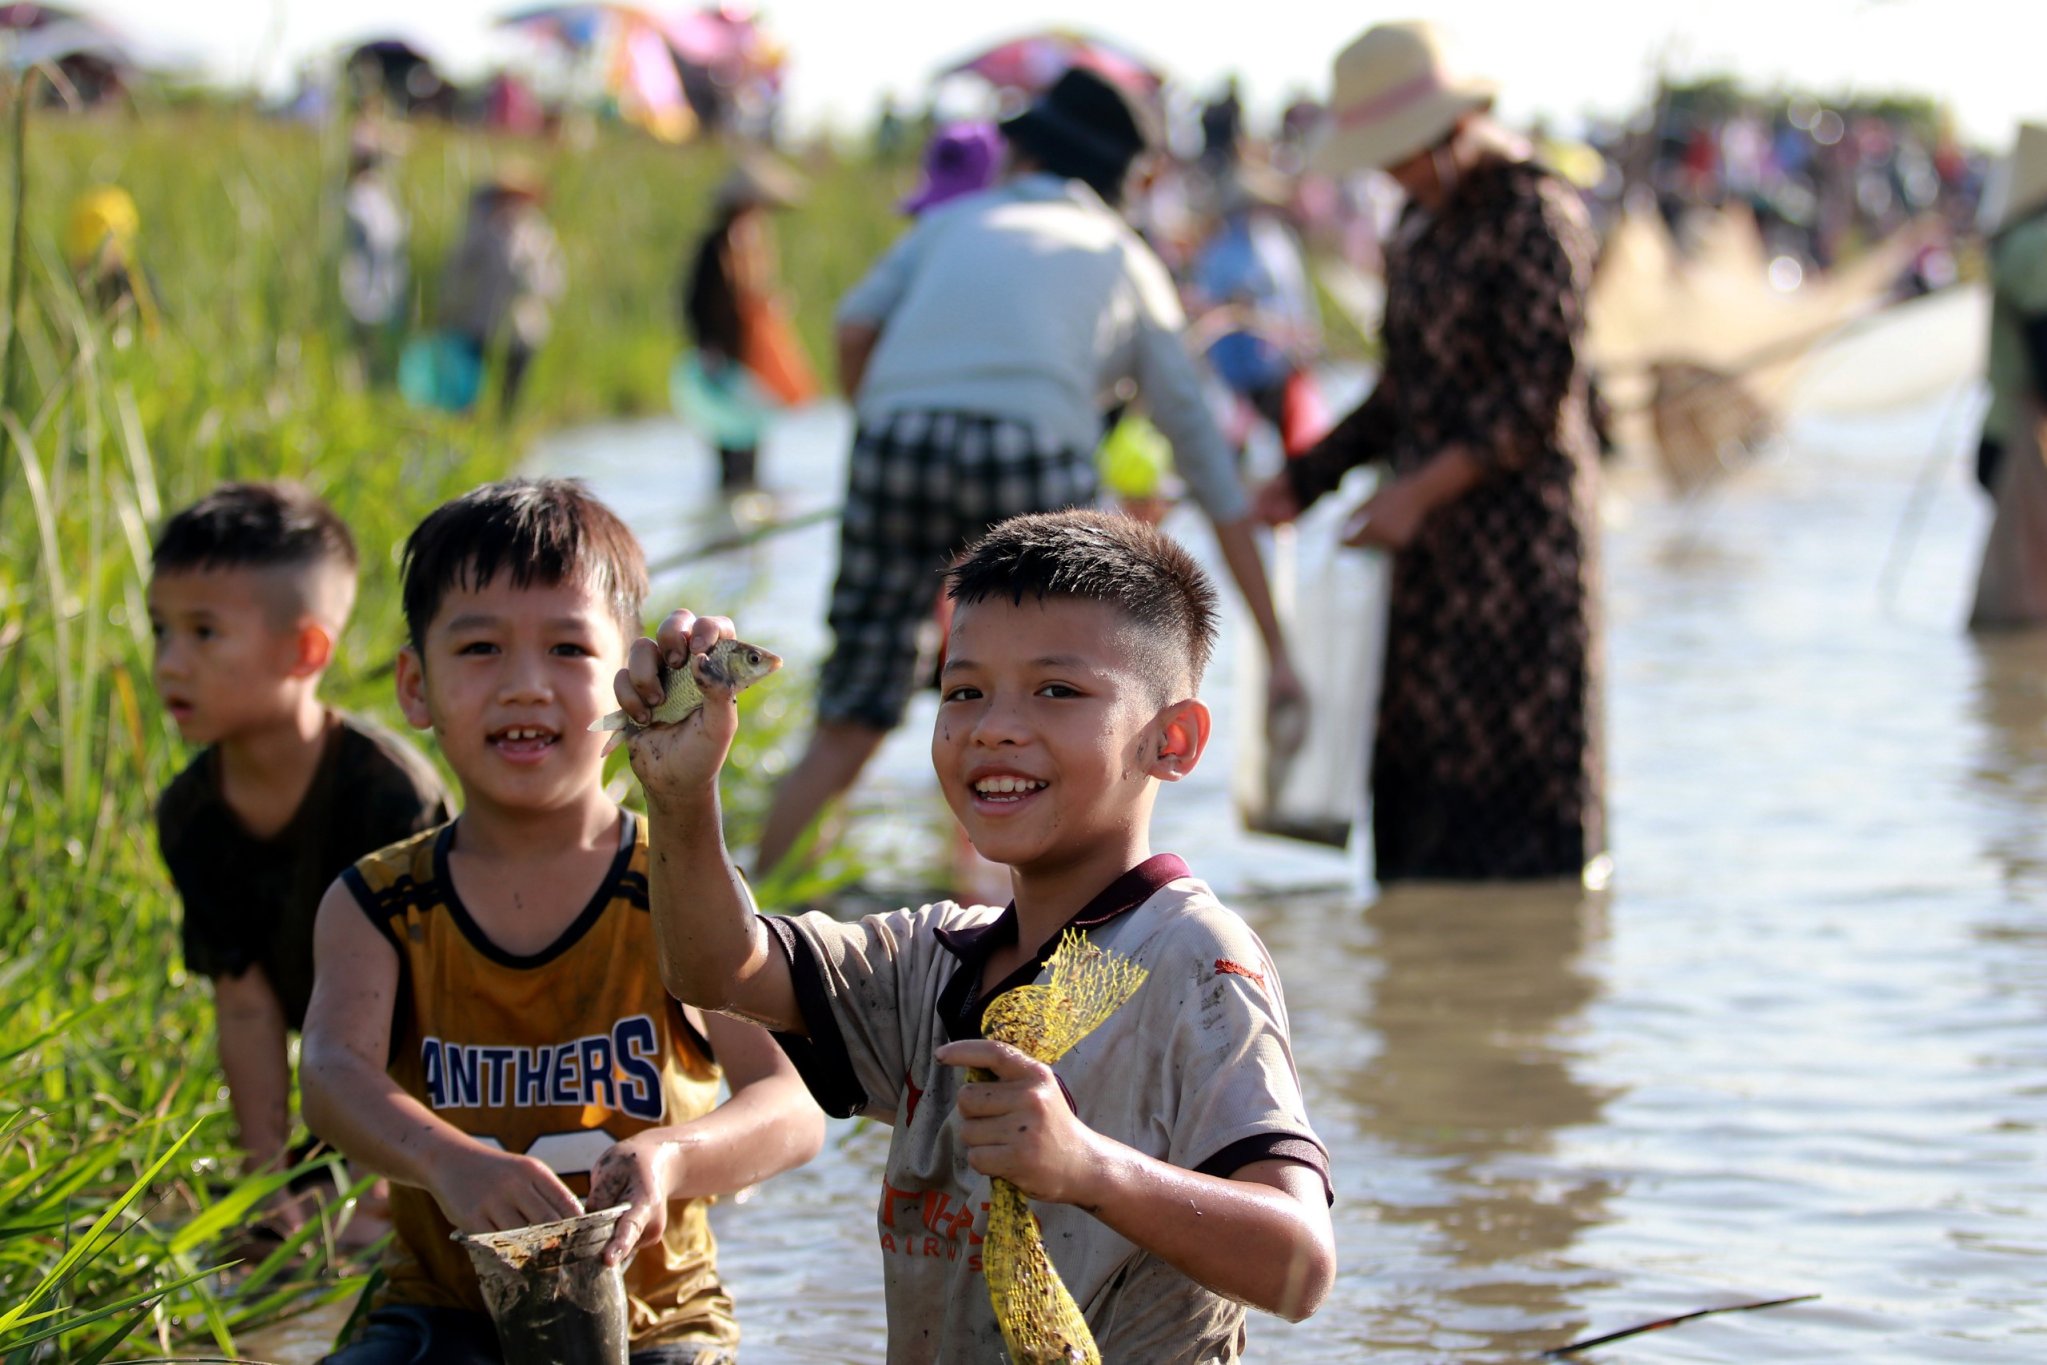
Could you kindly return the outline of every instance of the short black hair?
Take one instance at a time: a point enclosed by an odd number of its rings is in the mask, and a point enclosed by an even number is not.
[[[450,588],[481,589],[505,571],[514,587],[556,586],[565,582],[585,582],[608,602],[627,640],[641,633],[641,607],[650,589],[644,555],[632,531],[578,480],[516,478],[481,486],[436,508],[408,537],[402,557],[402,601],[410,642],[422,653],[425,633]]]
[[[203,572],[232,569],[309,571],[326,566],[339,570],[349,585],[341,597],[340,614],[345,618],[358,565],[358,551],[347,527],[327,503],[302,484],[279,482],[226,482],[165,521],[153,546],[152,567],[155,573]],[[313,590],[302,583],[293,587],[293,611],[303,610],[314,598]]]
[[[1176,540],[1133,518],[1089,510],[1072,510],[1012,517],[985,533],[947,574],[947,595],[962,606],[1000,597],[1019,605],[1027,598],[1069,597],[1110,604],[1143,629],[1154,656],[1150,668],[1160,689],[1171,692],[1183,676],[1196,691],[1212,653],[1217,629],[1218,597],[1211,578]]]

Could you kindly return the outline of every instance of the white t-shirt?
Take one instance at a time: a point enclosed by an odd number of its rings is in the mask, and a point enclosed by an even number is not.
[[[828,1114],[866,1116],[893,1126],[876,1227],[884,1260],[891,1365],[1004,1361],[1008,1358],[990,1303],[979,1250],[987,1228],[989,1180],[969,1168],[953,1105],[965,1073],[934,1061],[937,1046],[978,1033],[982,1002],[969,1001],[990,951],[1015,939],[1015,912],[942,903],[842,924],[819,912],[767,920],[788,952],[810,1036],[778,1038]],[[1123,876],[1070,922],[1099,946],[1136,959],[1150,974],[1134,996],[1054,1066],[1081,1120],[1097,1132],[1179,1167],[1226,1177],[1255,1160],[1290,1159],[1328,1176],[1327,1155],[1305,1116],[1277,974],[1258,936],[1175,857],[1161,854]],[[1048,1253],[1109,1361],[1199,1365],[1240,1359],[1246,1308],[1212,1293],[1075,1206],[1033,1203]],[[1057,939],[1000,989],[1037,979]]]
[[[1034,426],[1050,447],[1093,453],[1121,380],[1134,380],[1151,419],[1172,443],[1176,468],[1205,513],[1222,524],[1247,516],[1249,503],[1229,448],[1206,407],[1199,372],[1184,347],[1184,313],[1168,271],[1142,239],[1084,183],[1045,174],[1031,174],[944,205],[920,219],[840,302],[838,319],[877,326],[881,332],[855,400],[860,420],[874,425],[905,411],[957,411],[1008,417]]]

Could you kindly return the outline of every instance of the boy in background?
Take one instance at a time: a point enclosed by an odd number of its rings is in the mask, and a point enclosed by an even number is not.
[[[205,747],[162,793],[157,811],[161,853],[183,903],[182,939],[186,968],[213,981],[219,1051],[248,1171],[282,1163],[291,1139],[288,1032],[302,1028],[313,985],[313,916],[329,882],[360,855],[447,819],[443,785],[429,761],[392,733],[322,704],[317,692],[354,602],[358,556],[347,528],[317,496],[292,484],[226,483],[166,522],[155,545],[148,602],[155,647],[153,678],[158,694],[184,739]],[[282,1201],[271,1216],[288,1230],[301,1216]]]
[[[988,531],[949,574],[953,616],[932,743],[933,765],[948,802],[982,856],[1009,866],[1014,899],[1007,909],[946,903],[843,923],[823,914],[758,917],[722,843],[716,778],[737,727],[730,692],[707,679],[701,655],[732,631],[731,621],[676,612],[634,648],[614,687],[619,704],[643,724],[662,695],[660,664],[695,666],[708,701],[690,720],[634,735],[630,755],[647,793],[656,849],[651,888],[662,975],[680,999],[767,1024],[829,1114],[868,1117],[893,1127],[879,1210],[892,1365],[1005,1359],[982,1264],[992,1177],[1008,1179],[1030,1197],[1053,1263],[1093,1330],[1103,1361],[1203,1365],[1240,1358],[1247,1305],[1299,1320],[1315,1310],[1335,1275],[1327,1155],[1304,1115],[1278,976],[1259,938],[1172,854],[1152,854],[1148,826],[1158,787],[1194,771],[1211,729],[1196,688],[1214,642],[1215,589],[1182,548],[1155,530],[1127,518],[1072,511],[1015,518]],[[1146,968],[1144,985],[1053,1069],[982,1035],[983,1012],[1004,991],[1035,982],[1068,928]],[[992,1071],[994,1081],[967,1083],[964,1068]]]
[[[399,656],[396,688],[409,721],[433,732],[462,789],[459,819],[361,860],[328,890],[317,917],[317,978],[303,1047],[308,1120],[351,1158],[389,1177],[395,1238],[364,1334],[329,1359],[336,1365],[501,1361],[473,1268],[450,1234],[516,1228],[615,1205],[629,1204],[604,1255],[624,1262],[633,1365],[724,1365],[739,1338],[731,1300],[718,1279],[707,1203],[808,1160],[822,1144],[823,1122],[797,1074],[759,1027],[686,1009],[666,993],[654,967],[645,824],[606,795],[600,719],[648,587],[641,547],[618,517],[573,482],[515,480],[480,488],[432,512],[406,543],[403,596],[410,641]],[[721,1073],[732,1097],[717,1104]]]

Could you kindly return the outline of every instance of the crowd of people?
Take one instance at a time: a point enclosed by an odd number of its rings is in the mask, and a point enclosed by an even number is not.
[[[1076,67],[999,125],[948,127],[933,139],[904,233],[837,307],[835,371],[856,416],[814,727],[769,810],[753,868],[776,871],[905,717],[927,620],[946,622],[931,759],[939,788],[972,847],[1006,872],[1007,907],[946,902],[845,923],[824,912],[761,917],[725,844],[717,780],[738,725],[735,679],[713,663],[738,628],[715,611],[672,610],[642,639],[649,585],[640,544],[621,518],[573,482],[515,479],[473,490],[428,514],[404,546],[398,707],[441,751],[456,791],[407,742],[319,699],[366,561],[330,509],[291,485],[224,485],[159,529],[148,595],[160,701],[198,755],[161,798],[161,851],[183,903],[186,964],[214,981],[221,1064],[252,1170],[290,1159],[288,1036],[302,1030],[303,1111],[312,1131],[388,1183],[356,1213],[359,1236],[392,1229],[382,1287],[337,1363],[503,1359],[474,1271],[451,1239],[625,1206],[604,1257],[623,1269],[634,1365],[728,1362],[739,1338],[705,1212],[710,1198],[781,1174],[817,1153],[826,1113],[891,1127],[880,1215],[891,1361],[997,1358],[1013,1327],[987,1290],[990,1180],[1022,1190],[1104,1360],[1230,1361],[1244,1350],[1247,1307],[1296,1319],[1314,1311],[1334,1278],[1333,1171],[1301,1100],[1279,976],[1262,943],[1177,856],[1151,848],[1153,802],[1200,763],[1216,722],[1198,696],[1215,638],[1217,589],[1181,546],[1141,518],[1102,512],[1104,438],[1146,421],[1210,529],[1265,652],[1268,716],[1306,705],[1256,530],[1295,519],[1361,464],[1380,472],[1341,534],[1392,559],[1385,667],[1369,781],[1377,879],[1600,881],[1606,868],[1597,426],[1583,331],[1599,243],[1596,204],[1494,115],[1495,86],[1459,67],[1426,23],[1381,23],[1337,54],[1321,132],[1301,135],[1301,169],[1331,185],[1380,171],[1403,205],[1383,233],[1383,359],[1368,397],[1332,423],[1313,410],[1317,323],[1285,157],[1246,156],[1235,98],[1214,101],[1189,186],[1207,229],[1190,241],[1160,227],[1170,188],[1134,175],[1162,139],[1154,108],[1119,83]],[[738,164],[681,274],[677,406],[711,438],[728,492],[752,486],[766,413],[814,386],[786,337],[766,221],[804,188],[773,161]],[[443,286],[438,348],[421,385],[466,407],[496,360],[509,404],[563,282],[538,183],[508,170],[478,189]],[[1999,521],[2039,515],[2037,453],[2047,374],[2047,134],[2029,135],[1996,234]],[[1149,975],[1059,1066],[990,1037],[1005,993],[1036,981],[1076,932]],[[1827,171],[1789,165],[1794,139],[1760,121],[1652,166],[1659,193],[1786,198],[1813,173],[1813,258],[1839,249]],[[366,141],[351,160],[344,292],[366,354],[391,355],[406,222]],[[1902,140],[1822,132],[1788,123],[1848,170],[1854,211],[1884,225],[1874,177],[1919,183]],[[622,808],[604,786],[602,716],[622,709],[646,811]],[[87,264],[111,280],[122,208],[108,199]],[[652,724],[685,669],[704,699],[681,723]],[[1258,423],[1284,463],[1251,479],[1243,447]]]
[[[1827,107],[1809,100],[1754,101],[1708,88],[1664,91],[1648,127],[1636,133],[1609,131],[1592,139],[1596,148],[1648,187],[1672,232],[1682,234],[1688,215],[1700,209],[1744,208],[1754,215],[1767,248],[1812,270],[1825,271],[1855,251],[1918,222],[1939,226],[1928,252],[1937,252],[1973,235],[1990,162],[1981,152],[1967,148],[1931,111],[1873,104]],[[1951,278],[1952,260],[1919,264],[1935,285]],[[1603,180],[1594,200],[1617,200],[1626,174]]]

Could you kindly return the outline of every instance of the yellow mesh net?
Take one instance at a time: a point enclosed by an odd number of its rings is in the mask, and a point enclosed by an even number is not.
[[[1008,1181],[993,1179],[989,1229],[982,1254],[995,1314],[1015,1365],[1100,1365],[1101,1357],[1084,1318],[1053,1267],[1023,1193]],[[1102,1023],[1140,988],[1148,972],[1134,961],[1095,946],[1083,932],[1068,930],[1047,965],[1049,981],[1012,989],[989,1006],[982,1023],[985,1037],[1012,1045],[1042,1063],[1053,1064]],[[976,1069],[970,1079],[993,1080],[992,1074]]]

